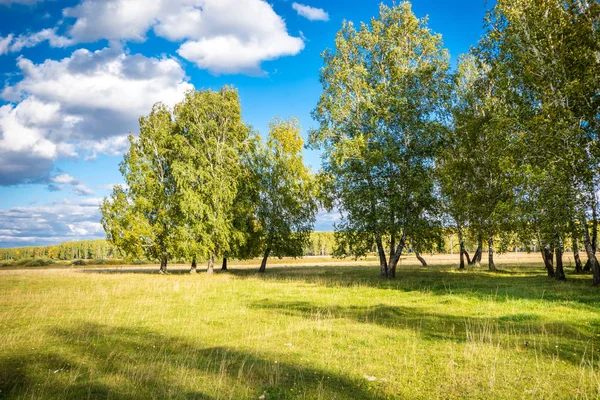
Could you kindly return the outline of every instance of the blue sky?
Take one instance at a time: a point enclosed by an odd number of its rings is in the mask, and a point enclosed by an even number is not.
[[[359,0],[336,1],[318,0],[167,0],[0,0],[0,202],[0,247],[52,244],[64,241],[104,237],[97,208],[100,200],[109,194],[111,185],[123,182],[118,168],[126,144],[124,137],[129,132],[137,133],[137,117],[148,112],[155,101],[175,104],[186,89],[217,89],[227,84],[235,86],[240,93],[244,119],[262,133],[266,133],[268,122],[275,117],[297,116],[306,132],[314,123],[309,115],[320,95],[319,73],[322,50],[331,47],[343,20],[367,21],[378,13],[379,1]],[[486,6],[485,0],[450,2],[442,0],[415,0],[412,8],[418,17],[429,16],[429,27],[441,34],[455,64],[458,55],[467,51],[480,38]],[[320,212],[315,229],[330,230],[335,215]],[[321,163],[318,152],[306,150],[305,161],[316,171]]]

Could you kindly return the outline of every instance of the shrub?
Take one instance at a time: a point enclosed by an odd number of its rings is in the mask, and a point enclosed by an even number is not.
[[[123,260],[119,259],[98,259],[87,263],[89,264],[98,265],[119,265],[123,264]]]
[[[11,260],[4,260],[0,261],[0,267],[4,267],[13,266],[15,265],[15,260],[9,259]]]
[[[46,258],[25,258],[16,261],[12,264],[10,265],[21,266],[30,266],[34,267],[47,266],[53,264],[54,264],[54,260]]]

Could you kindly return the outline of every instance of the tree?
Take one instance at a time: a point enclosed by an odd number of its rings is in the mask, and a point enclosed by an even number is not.
[[[379,256],[381,277],[394,277],[398,261],[412,230],[435,218],[438,213],[437,200],[434,193],[433,168],[443,124],[444,104],[448,100],[449,86],[449,59],[447,51],[443,49],[441,36],[432,34],[427,25],[427,18],[419,19],[412,13],[410,3],[404,2],[391,8],[381,4],[379,18],[356,29],[351,22],[345,22],[335,38],[335,50],[324,52],[324,66],[321,72],[323,91],[312,117],[319,122],[319,127],[311,132],[311,144],[324,150],[323,173],[333,205],[341,210],[342,220],[336,226],[339,252],[357,257],[366,255],[375,244]],[[385,247],[389,248],[389,261],[386,257]]]
[[[227,270],[227,257],[238,259],[250,259],[262,255],[263,237],[260,225],[256,211],[260,200],[260,191],[258,179],[260,178],[256,172],[258,164],[262,156],[261,137],[256,133],[251,135],[240,160],[241,171],[237,187],[237,192],[232,211],[232,232],[229,252],[224,256],[222,269]]]
[[[561,257],[563,237],[568,233],[568,223],[574,218],[583,231],[583,241],[594,276],[594,285],[600,284],[600,268],[596,259],[594,238],[588,231],[597,225],[597,211],[598,135],[600,98],[597,94],[600,78],[600,64],[597,57],[600,46],[600,4],[595,1],[570,0],[562,2],[551,0],[534,1],[518,0],[499,0],[488,18],[488,29],[480,47],[480,53],[492,67],[491,72],[506,99],[520,108],[512,120],[514,129],[520,133],[520,149],[533,149],[524,153],[522,169],[528,169],[529,187],[545,185],[533,198],[537,202],[536,213],[530,219],[539,229],[540,238],[548,243],[540,243],[541,247],[557,247]],[[552,226],[557,217],[563,218],[560,226]],[[568,207],[568,212],[564,214],[564,207]],[[545,253],[545,263],[549,259]],[[591,215],[592,223],[588,223]]]
[[[212,274],[215,259],[221,258],[230,251],[233,229],[233,214],[241,171],[240,155],[244,152],[251,130],[242,120],[239,96],[235,89],[226,86],[219,91],[188,91],[183,101],[175,106],[174,115],[178,133],[176,140],[177,155],[173,165],[173,175],[179,191],[176,201],[177,207],[185,219],[185,228],[187,232],[185,243],[186,255],[193,259],[192,272],[195,258],[206,257],[208,260],[207,272]]]
[[[262,148],[257,159],[254,172],[259,195],[256,211],[256,219],[258,223],[263,251],[263,258],[259,271],[264,273],[268,258],[271,254],[280,257],[287,256],[298,257],[303,255],[304,249],[309,242],[317,208],[315,197],[315,181],[313,176],[304,164],[302,154],[303,142],[297,120],[293,119],[285,121],[277,119],[270,124],[266,146]]]
[[[105,199],[101,205],[102,223],[109,241],[129,256],[144,256],[150,259],[157,259],[161,260],[160,273],[166,273],[169,255],[173,253],[178,241],[176,227],[179,221],[179,214],[173,205],[176,188],[171,172],[170,160],[173,156],[173,135],[174,127],[170,111],[162,104],[156,104],[148,116],[140,118],[140,137],[129,136],[130,147],[119,167],[128,187],[117,185],[110,197]]]
[[[505,230],[510,225],[515,183],[514,159],[511,151],[513,139],[506,123],[507,106],[497,94],[497,87],[487,74],[489,67],[470,54],[460,59],[455,78],[455,97],[452,108],[453,124],[447,135],[438,163],[438,175],[443,196],[446,200],[448,210],[457,225],[460,249],[460,269],[464,268],[464,255],[471,264],[464,246],[463,227],[468,226],[477,237],[478,248],[473,257],[474,263],[480,259],[482,235],[488,238],[488,266],[491,271],[496,270],[493,259],[494,249],[494,237]]]

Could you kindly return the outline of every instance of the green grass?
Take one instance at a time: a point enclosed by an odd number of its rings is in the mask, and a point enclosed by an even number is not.
[[[397,398],[564,399],[600,398],[600,290],[590,286],[590,276],[570,276],[566,283],[545,278],[541,265],[499,264],[501,271],[491,274],[483,268],[460,272],[448,267],[417,268],[405,262],[396,280],[380,280],[375,265],[348,262],[324,266],[272,266],[263,276],[243,267],[211,276],[175,273],[165,276],[145,273],[146,269],[0,270],[0,398],[80,399],[85,398],[139,399],[160,398],[187,399],[278,399],[282,398],[361,399]]]

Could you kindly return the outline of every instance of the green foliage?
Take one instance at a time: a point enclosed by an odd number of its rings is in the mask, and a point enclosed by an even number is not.
[[[513,220],[514,191],[520,171],[516,170],[515,155],[513,151],[513,137],[506,121],[509,108],[498,95],[495,85],[488,75],[489,66],[468,54],[460,59],[455,76],[455,86],[454,99],[451,110],[453,119],[452,129],[447,130],[444,139],[444,145],[437,161],[437,175],[447,211],[458,227],[463,228],[469,226],[472,233],[480,237],[487,238],[510,231],[510,225]]]
[[[491,67],[490,75],[506,101],[514,105],[514,111],[507,119],[514,136],[518,141],[515,152],[524,181],[519,188],[520,224],[519,230],[522,236],[535,237],[540,243],[561,249],[565,238],[569,233],[578,236],[582,230],[588,256],[593,260],[595,283],[600,283],[600,271],[594,255],[596,249],[595,238],[590,240],[587,221],[590,215],[593,219],[592,226],[596,226],[599,159],[597,155],[600,100],[598,89],[600,81],[600,63],[598,59],[600,48],[600,6],[599,2],[564,1],[514,1],[500,0],[487,18],[488,29],[478,51]]]
[[[424,227],[435,227],[438,210],[433,178],[433,167],[444,128],[444,105],[449,99],[450,83],[448,71],[449,55],[442,45],[441,35],[432,34],[425,19],[418,19],[411,11],[410,3],[405,2],[393,7],[381,5],[379,18],[357,28],[350,22],[346,22],[336,36],[335,50],[323,53],[324,65],[320,75],[324,91],[312,116],[319,122],[319,127],[311,132],[311,145],[324,149],[324,161],[320,181],[326,183],[328,193],[321,194],[328,205],[337,207],[342,211],[343,219],[336,227],[340,254],[359,256],[366,255],[376,241],[381,249],[382,274],[387,274],[381,241],[384,235],[389,238],[391,276],[404,244],[407,236],[417,237]]]
[[[315,180],[313,176],[304,164],[302,154],[303,142],[297,120],[291,119],[286,121],[277,119],[269,125],[269,134],[265,146],[259,150],[258,157],[254,166],[254,180],[258,193],[258,200],[256,204],[256,218],[263,249],[267,257],[271,254],[278,257],[288,256],[297,257],[301,256],[310,239],[310,235],[314,223],[317,206],[315,198]]]
[[[172,173],[171,164],[175,150],[173,136],[175,127],[169,110],[160,103],[155,105],[148,116],[140,118],[140,137],[129,136],[130,147],[124,158],[120,168],[128,188],[116,185],[111,196],[103,201],[101,206],[102,222],[108,240],[131,258],[140,257],[162,260],[166,267],[166,260],[177,252],[179,239],[175,228],[181,216],[175,205],[176,187]]]
[[[241,181],[250,175],[242,155],[249,153],[253,144],[250,128],[242,122],[239,96],[233,88],[225,87],[219,91],[189,91],[181,103],[175,106],[173,113],[160,104],[155,105],[149,116],[140,118],[140,138],[130,137],[131,146],[120,167],[128,187],[115,186],[112,196],[101,204],[102,220],[108,240],[131,258],[161,259],[165,270],[168,257],[185,257],[193,259],[214,259],[242,247],[248,238],[246,221],[250,214],[251,194]],[[240,207],[235,207],[236,198]]]
[[[218,258],[232,250],[232,243],[243,246],[244,238],[234,224],[236,209],[236,200],[241,179],[249,176],[245,170],[242,157],[252,144],[251,130],[242,120],[239,96],[234,88],[225,87],[219,91],[201,91],[189,92],[181,103],[175,106],[174,114],[177,133],[174,138],[176,145],[176,155],[173,160],[173,168],[172,172],[178,190],[175,202],[183,219],[178,228],[185,230],[184,240],[180,241],[180,248],[184,255],[198,257]]]
[[[312,232],[310,235],[310,242],[305,249],[304,254],[314,256],[332,255],[335,244],[335,237],[333,232]]]

